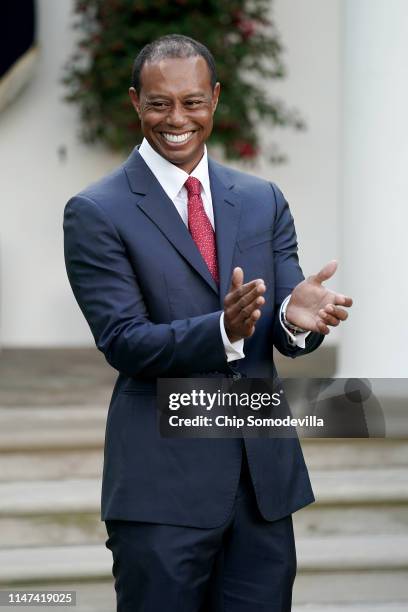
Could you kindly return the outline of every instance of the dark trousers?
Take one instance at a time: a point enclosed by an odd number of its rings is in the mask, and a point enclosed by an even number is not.
[[[296,555],[291,515],[273,522],[264,521],[258,510],[244,452],[244,456],[239,485],[233,511],[228,519],[220,528],[206,529],[116,520],[106,520],[106,526],[109,537],[105,544],[113,553],[113,572],[117,597],[117,612],[287,612],[291,611],[292,587],[296,572]]]

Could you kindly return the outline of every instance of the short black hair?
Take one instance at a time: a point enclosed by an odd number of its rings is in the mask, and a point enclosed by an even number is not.
[[[133,65],[131,85],[139,96],[141,87],[141,72],[145,63],[166,58],[184,58],[201,56],[206,62],[209,69],[212,89],[214,89],[217,79],[215,62],[212,54],[206,46],[190,37],[178,34],[171,34],[162,36],[143,47],[135,59]]]

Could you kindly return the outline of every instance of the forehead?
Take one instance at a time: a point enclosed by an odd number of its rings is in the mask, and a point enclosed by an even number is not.
[[[150,93],[161,93],[182,95],[194,90],[206,92],[212,90],[210,72],[207,63],[203,57],[199,56],[198,57],[176,58],[164,58],[157,60],[146,62],[143,66],[141,73],[141,92],[146,95]]]

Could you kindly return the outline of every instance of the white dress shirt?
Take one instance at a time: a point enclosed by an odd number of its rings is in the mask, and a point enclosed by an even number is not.
[[[145,162],[154,175],[169,198],[174,204],[184,223],[188,228],[188,195],[184,184],[189,176],[197,178],[201,184],[201,195],[204,208],[214,230],[215,229],[214,216],[209,178],[207,150],[205,146],[203,156],[190,175],[158,154],[144,138],[139,148],[139,152]],[[243,339],[233,343],[229,341],[224,325],[224,312],[220,318],[220,330],[228,362],[245,357],[243,350],[244,344]],[[294,336],[283,324],[280,317],[281,323],[286,332],[291,343],[304,348],[307,333]]]

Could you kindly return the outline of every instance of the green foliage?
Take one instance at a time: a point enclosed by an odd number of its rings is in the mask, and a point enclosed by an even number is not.
[[[202,42],[210,48],[216,60],[218,77],[223,88],[216,114],[211,142],[221,145],[227,158],[255,158],[259,152],[257,125],[266,121],[271,126],[289,126],[299,129],[304,126],[296,111],[288,109],[281,102],[269,99],[262,86],[263,80],[280,79],[284,76],[281,42],[270,17],[271,0],[135,0],[75,0],[75,27],[79,34],[78,48],[67,64],[64,81],[68,89],[67,100],[79,104],[83,139],[88,142],[103,141],[114,149],[129,151],[142,139],[138,118],[129,101],[128,92],[133,59],[145,44],[164,34],[177,33],[190,36]],[[275,161],[283,160],[275,155]]]

